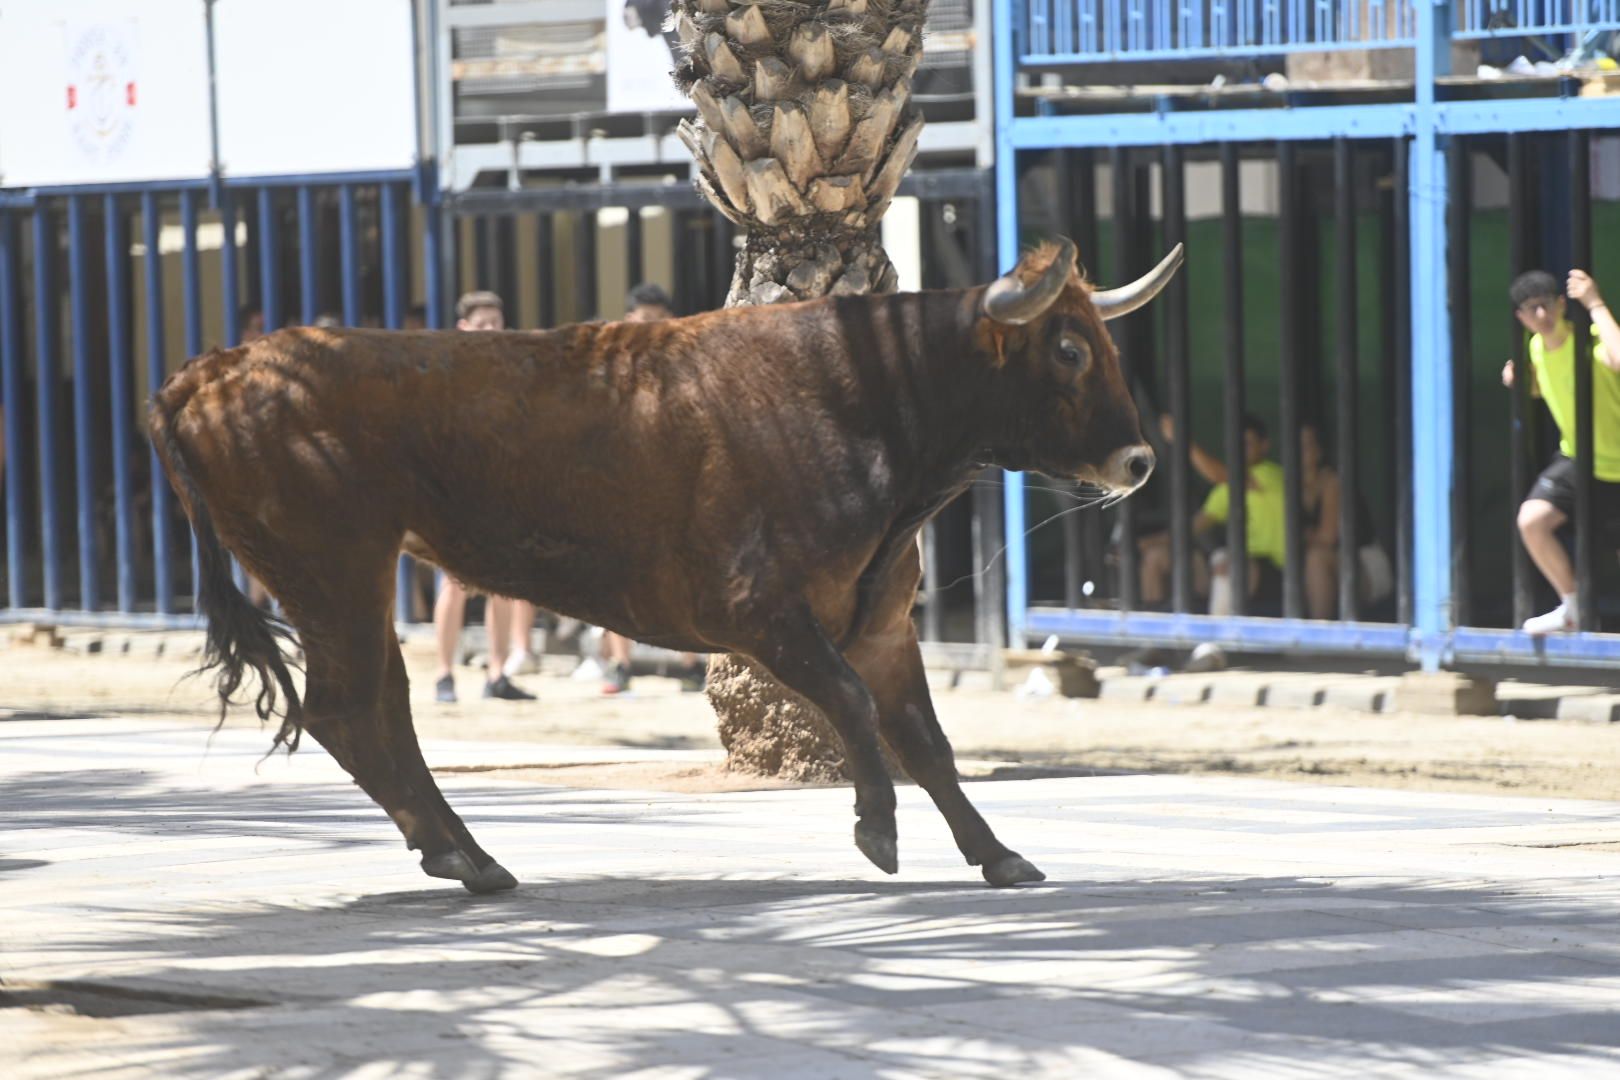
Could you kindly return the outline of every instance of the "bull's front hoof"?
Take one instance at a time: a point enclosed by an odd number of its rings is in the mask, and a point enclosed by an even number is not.
[[[1046,881],[1046,875],[1024,858],[1014,853],[1008,855],[984,867],[983,876],[990,885],[997,887],[1006,887],[1024,883]]]
[[[460,881],[467,890],[476,894],[485,894],[514,889],[518,883],[514,876],[497,863],[491,862],[481,870],[477,869],[469,858],[459,851],[450,851],[422,857],[421,864],[423,871],[431,876]]]
[[[896,874],[898,870],[897,843],[892,823],[886,832],[878,827],[859,822],[855,825],[855,841],[858,848],[872,863],[887,874]]]

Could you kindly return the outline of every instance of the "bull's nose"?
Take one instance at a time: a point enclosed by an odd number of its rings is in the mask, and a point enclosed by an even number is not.
[[[1140,446],[1127,452],[1125,464],[1133,483],[1139,486],[1147,480],[1154,468],[1156,459],[1152,449],[1146,446]]]

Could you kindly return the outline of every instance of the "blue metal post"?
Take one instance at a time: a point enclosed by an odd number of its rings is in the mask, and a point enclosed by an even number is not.
[[[167,370],[162,277],[162,258],[159,246],[161,227],[160,211],[156,194],[148,190],[142,197],[148,372],[147,388],[150,395],[156,395],[165,380]],[[152,497],[152,514],[155,602],[157,614],[164,615],[173,614],[172,536],[173,494],[154,449],[149,451]]]
[[[110,366],[112,450],[115,492],[117,579],[118,611],[131,613],[135,608],[135,568],[131,464],[131,423],[134,406],[132,359],[130,348],[130,313],[128,307],[129,265],[119,195],[107,194],[104,200],[104,227],[108,322],[108,361]]]
[[[383,284],[384,326],[391,330],[400,329],[403,323],[404,307],[400,234],[402,226],[399,197],[403,186],[397,183],[385,183],[381,185],[380,229]],[[409,623],[411,614],[411,592],[414,575],[413,562],[409,556],[402,554],[397,565],[395,608],[396,622]]]
[[[7,517],[8,603],[14,610],[24,607],[24,552],[26,531],[25,510],[22,489],[22,423],[23,365],[18,273],[18,238],[15,215],[8,211],[0,211],[0,406],[10,403],[10,413],[4,426],[6,510]]]
[[[340,233],[343,317],[346,326],[358,326],[361,320],[358,257],[358,245],[355,198],[355,190],[352,184],[344,183],[340,188]]]
[[[203,351],[202,311],[200,263],[197,245],[198,210],[198,193],[188,189],[181,192],[181,206],[183,245],[182,258],[183,292],[185,315],[185,348],[188,357],[195,357]],[[197,605],[200,579],[198,547],[195,531],[190,532],[191,579],[194,611],[198,610]]]
[[[280,240],[273,188],[267,185],[258,190],[258,240],[261,295],[260,300],[264,329],[266,333],[281,326],[283,321],[280,284]]]
[[[37,402],[39,463],[41,490],[41,530],[44,608],[59,611],[62,606],[60,557],[61,521],[57,463],[57,397],[59,378],[59,310],[55,267],[58,236],[49,207],[43,202],[36,205],[34,220],[34,295],[36,311]]]
[[[89,303],[85,245],[85,219],[87,196],[69,196],[69,261],[72,343],[74,371],[74,411],[77,512],[77,541],[80,575],[80,606],[84,611],[99,610],[98,548],[95,524],[95,488],[92,380],[90,349]]]
[[[994,52],[995,92],[997,235],[998,260],[1003,273],[1016,264],[1019,252],[1016,155],[1013,146],[1015,63],[1013,0],[993,0],[992,45]],[[1024,647],[1028,613],[1027,578],[1027,556],[1024,479],[1022,473],[1006,472],[1004,478],[1008,644],[1015,648]]]
[[[304,325],[313,325],[319,313],[318,270],[314,189],[308,185],[302,185],[298,188],[297,201],[298,210],[301,319]]]
[[[1448,318],[1447,191],[1444,151],[1439,135],[1435,79],[1446,70],[1449,57],[1450,5],[1419,2],[1417,8],[1416,97],[1410,188],[1412,321],[1411,370],[1412,374],[1415,628],[1418,658],[1425,671],[1437,671],[1448,658],[1453,620],[1453,586],[1451,570],[1451,510],[1454,446],[1450,327]]]

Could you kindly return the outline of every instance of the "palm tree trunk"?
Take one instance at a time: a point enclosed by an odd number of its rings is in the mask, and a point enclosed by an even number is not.
[[[699,184],[708,199],[745,233],[726,305],[743,306],[894,290],[897,276],[881,244],[880,222],[915,156],[923,121],[911,97],[911,78],[919,62],[926,0],[673,0],[671,18],[686,57],[675,78],[697,106],[698,118],[681,123],[680,134],[699,165]],[[754,665],[737,657],[717,657],[710,664],[709,696],[718,714],[729,767],[779,776],[826,779],[842,775],[842,751],[821,714]]]

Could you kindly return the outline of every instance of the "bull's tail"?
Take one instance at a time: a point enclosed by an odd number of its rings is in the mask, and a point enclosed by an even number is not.
[[[298,748],[302,727],[302,705],[292,679],[287,649],[296,648],[293,632],[285,622],[252,604],[234,583],[230,558],[215,529],[206,502],[196,484],[175,433],[171,414],[160,395],[152,404],[150,420],[153,443],[188,516],[197,540],[198,580],[198,607],[206,619],[206,635],[201,664],[191,676],[217,671],[215,685],[220,702],[220,724],[251,672],[257,675],[260,687],[253,706],[262,722],[280,714],[282,721],[272,747],[285,746],[289,752]]]

